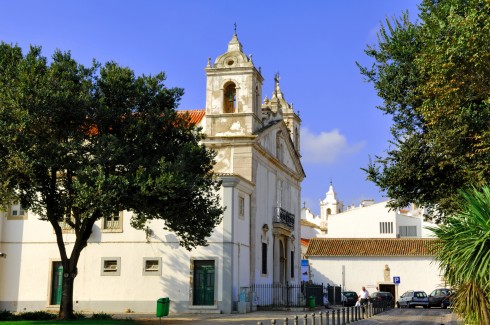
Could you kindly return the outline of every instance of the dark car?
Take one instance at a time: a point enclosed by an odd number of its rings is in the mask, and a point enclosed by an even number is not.
[[[447,308],[450,303],[450,300],[451,290],[446,288],[439,288],[434,290],[428,295],[429,301],[429,308],[432,307],[436,307]]]
[[[375,292],[370,295],[371,301],[374,307],[385,307],[389,306],[390,307],[394,307],[394,298],[391,292],[390,292],[378,291],[380,292]]]
[[[429,302],[427,294],[423,291],[415,291],[411,290],[406,292],[401,296],[397,302],[397,307],[399,308],[406,307],[410,308],[414,308],[417,306],[421,306],[425,308],[429,308],[428,307]]]
[[[452,300],[456,293],[456,291],[451,290],[451,291],[450,295],[446,296],[442,302],[441,303],[441,308],[445,309],[452,306]]]
[[[342,295],[342,304],[347,307],[354,306],[358,300],[358,295],[356,292],[350,291],[344,291]]]

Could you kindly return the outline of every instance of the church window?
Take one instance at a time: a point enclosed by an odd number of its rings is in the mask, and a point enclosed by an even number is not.
[[[326,212],[327,216],[329,215],[331,215],[331,209],[329,208],[328,207]]]
[[[223,105],[224,109],[224,113],[234,113],[236,110],[236,88],[235,84],[231,83],[230,83],[225,86],[224,91],[224,100]]]
[[[239,196],[239,207],[238,205],[239,213],[239,217],[242,219],[244,219],[245,213],[245,201],[244,197]]]
[[[276,135],[276,158],[280,161],[282,162],[283,160],[283,148],[281,138],[281,132],[278,132]]]
[[[278,180],[277,183],[277,208],[284,207],[284,187],[283,180]]]
[[[294,142],[296,150],[298,150],[299,146],[299,132],[297,127],[295,127],[294,134]]]
[[[268,247],[267,243],[262,243],[262,274],[267,274],[267,253]]]
[[[257,115],[260,111],[261,107],[260,96],[258,86],[256,86],[255,89],[255,99],[254,108]]]

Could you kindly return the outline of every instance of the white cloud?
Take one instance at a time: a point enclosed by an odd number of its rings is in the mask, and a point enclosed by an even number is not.
[[[365,141],[355,144],[348,144],[345,136],[340,133],[338,129],[335,129],[329,132],[322,132],[319,134],[315,134],[311,132],[306,128],[301,128],[301,153],[303,162],[318,163],[335,163],[345,156],[349,156],[358,152],[365,146]]]

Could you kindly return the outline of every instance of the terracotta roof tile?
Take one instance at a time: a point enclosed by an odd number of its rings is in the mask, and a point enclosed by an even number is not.
[[[322,256],[326,257],[333,256],[433,256],[430,251],[438,240],[429,238],[340,238],[311,238],[306,255],[309,256]]]
[[[301,245],[304,246],[308,246],[310,240],[309,239],[301,238]]]
[[[179,114],[183,114],[188,113],[190,118],[190,123],[195,124],[195,125],[199,124],[205,115],[205,110],[203,109],[201,110],[179,110],[178,112]]]

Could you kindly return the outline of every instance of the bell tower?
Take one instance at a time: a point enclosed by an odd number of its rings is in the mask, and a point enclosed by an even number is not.
[[[263,77],[253,64],[252,55],[246,56],[242,50],[242,45],[239,41],[235,30],[234,34],[225,53],[216,58],[212,65],[210,58],[206,67],[206,132],[208,136],[243,136],[250,135],[262,127],[262,114],[261,105]]]

